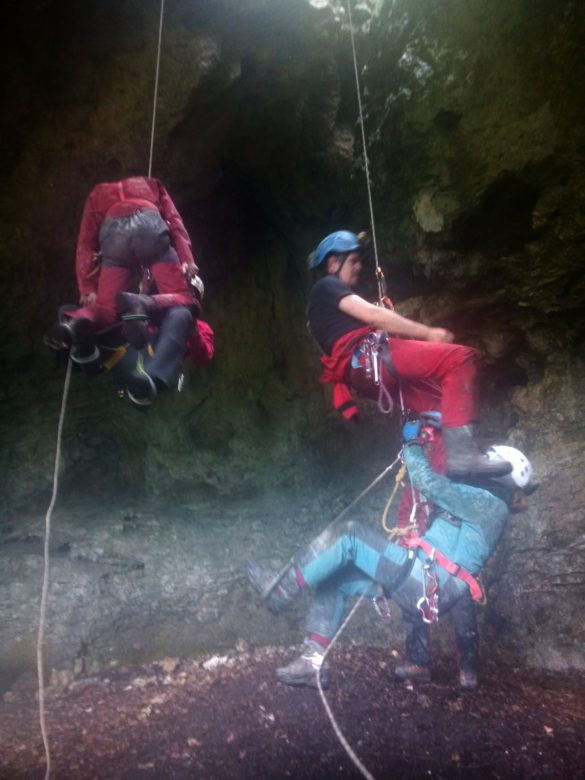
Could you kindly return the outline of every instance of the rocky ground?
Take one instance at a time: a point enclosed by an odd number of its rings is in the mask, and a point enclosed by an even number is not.
[[[293,689],[276,682],[273,669],[291,657],[294,650],[241,648],[231,654],[197,659],[165,658],[149,665],[113,668],[96,676],[65,679],[55,675],[47,696],[46,713],[51,746],[53,778],[272,778],[355,778],[360,776],[334,732],[316,689]],[[393,681],[394,656],[381,648],[341,646],[332,650],[333,682],[326,696],[341,731],[369,772],[376,778],[581,778],[585,761],[585,678],[523,671],[490,665],[483,669],[480,691],[462,694],[457,686],[454,661],[438,659],[432,684],[415,685]],[[0,778],[43,778],[44,756],[40,734],[35,681],[24,676],[4,696],[0,706]]]

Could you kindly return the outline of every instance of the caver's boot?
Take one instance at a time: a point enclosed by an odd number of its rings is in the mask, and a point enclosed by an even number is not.
[[[276,670],[276,675],[279,681],[292,686],[299,686],[318,687],[317,678],[320,672],[321,687],[325,689],[329,686],[331,675],[330,668],[323,660],[326,649],[318,643],[310,639],[306,639],[301,650],[301,654],[287,666]]]
[[[296,568],[291,564],[286,572],[268,593],[267,591],[279,573],[251,562],[247,568],[247,575],[250,582],[256,591],[265,598],[267,608],[276,615],[288,607],[300,592],[301,588],[297,577]]]
[[[137,406],[143,407],[151,405],[156,398],[157,394],[157,389],[155,383],[148,373],[143,370],[136,369],[132,373],[128,381],[126,388],[126,393],[130,401]]]
[[[50,337],[53,342],[60,344],[62,348],[70,348],[70,356],[73,361],[82,364],[91,363],[99,359],[99,351],[96,345],[96,338],[92,323],[89,319],[81,317],[66,317],[64,306],[59,313],[59,323],[52,332]]]
[[[473,475],[491,477],[497,477],[507,475],[512,469],[512,465],[507,461],[497,456],[489,456],[482,452],[475,441],[473,426],[469,425],[442,429],[443,440],[447,456],[447,476],[452,477],[458,477],[466,475]]]
[[[148,332],[147,327],[150,319],[158,310],[155,300],[151,296],[126,292],[121,292],[116,295],[116,308],[117,312],[125,324],[126,333],[129,344],[137,350],[143,349],[148,339]]]
[[[395,677],[400,680],[409,680],[412,682],[430,682],[431,678],[431,670],[429,666],[424,665],[420,665],[406,661],[405,663],[395,668],[394,673]]]

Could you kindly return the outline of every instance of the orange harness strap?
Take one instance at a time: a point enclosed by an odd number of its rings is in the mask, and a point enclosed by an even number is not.
[[[450,574],[457,577],[465,582],[468,585],[473,601],[482,601],[485,597],[480,583],[474,576],[444,555],[427,541],[419,536],[411,536],[404,539],[402,543],[406,546],[413,548],[420,547],[428,557],[434,560]]]

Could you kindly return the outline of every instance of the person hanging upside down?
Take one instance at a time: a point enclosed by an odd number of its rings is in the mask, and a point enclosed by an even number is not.
[[[478,421],[477,354],[475,349],[453,343],[453,334],[444,328],[430,327],[401,316],[388,308],[371,304],[354,292],[362,267],[362,245],[356,235],[348,231],[338,231],[325,237],[309,258],[309,267],[320,277],[310,291],[307,312],[310,331],[321,349],[324,371],[321,381],[334,383],[334,404],[348,419],[358,412],[348,387],[365,396],[377,395],[378,389],[373,380],[372,345],[381,355],[381,380],[394,396],[401,390],[404,407],[419,414],[429,408],[441,411],[447,473],[453,477],[469,473],[498,475],[509,471],[509,465],[502,459],[490,459],[479,449],[474,437],[474,424]]]
[[[532,467],[525,455],[513,447],[495,446],[487,451],[486,458],[504,458],[512,470],[504,476],[483,475],[465,478],[458,482],[437,473],[431,468],[423,451],[425,426],[438,424],[431,415],[423,420],[408,420],[403,428],[403,457],[413,485],[434,503],[436,510],[429,528],[422,536],[411,539],[408,548],[390,540],[382,531],[359,522],[344,521],[329,526],[307,546],[299,551],[278,578],[276,572],[255,563],[248,565],[248,577],[255,590],[264,596],[267,607],[274,613],[281,613],[304,589],[311,588],[317,593],[307,620],[307,634],[300,656],[287,666],[277,671],[277,678],[286,684],[316,686],[320,669],[322,684],[328,685],[331,671],[322,665],[325,651],[340,625],[347,596],[391,597],[406,614],[416,618],[420,613],[429,622],[448,613],[468,592],[477,600],[483,595],[476,576],[493,552],[505,531],[510,511],[519,492],[532,493]]]
[[[115,182],[99,183],[91,192],[85,203],[78,238],[76,256],[76,271],[80,295],[81,308],[67,312],[61,324],[61,338],[73,346],[72,358],[83,361],[95,352],[95,332],[111,327],[120,316],[126,322],[128,341],[139,350],[147,341],[146,324],[156,309],[165,309],[175,306],[186,306],[196,315],[199,309],[189,283],[197,277],[198,269],[193,258],[190,239],[175,205],[161,182],[154,178],[134,177]],[[147,299],[128,293],[132,281],[143,269],[148,271],[157,287],[157,294]]]

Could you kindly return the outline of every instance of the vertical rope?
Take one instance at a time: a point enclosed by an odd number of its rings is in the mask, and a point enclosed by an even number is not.
[[[44,664],[43,651],[47,604],[49,587],[49,554],[51,519],[57,496],[59,479],[59,468],[61,456],[61,444],[65,413],[70,383],[72,362],[69,358],[66,374],[58,426],[53,479],[53,490],[50,504],[45,517],[44,559],[44,567],[37,644],[37,662],[39,713],[40,725],[46,760],[45,780],[49,779],[51,768],[50,748],[45,716],[45,701],[43,671]]]
[[[362,594],[356,602],[328,646],[323,656],[323,662],[317,673],[317,686],[324,708],[336,735],[341,744],[346,751],[349,757],[359,771],[366,780],[374,780],[373,776],[362,763],[347,741],[343,734],[334,717],[331,709],[323,691],[321,680],[321,670],[327,656],[341,634],[363,601],[364,595]]]
[[[351,11],[351,0],[347,0],[348,17],[350,26],[350,33],[357,97],[364,159],[371,225],[372,239],[376,269],[380,267],[379,262],[374,217],[372,193],[366,137],[364,124],[360,82],[359,78],[357,60]]]
[[[347,8],[350,27],[350,34],[358,105],[365,169],[370,216],[371,229],[375,263],[377,275],[381,274],[381,270],[379,261],[375,225],[371,181],[369,166],[369,162],[361,96],[361,89],[359,77],[357,59],[351,10],[351,0],[347,0]],[[404,414],[405,410],[401,386],[401,381],[398,382],[400,405],[402,414]]]
[[[156,64],[154,93],[150,143],[149,161],[148,170],[148,177],[151,177],[152,173],[153,154],[156,118],[158,95],[158,90],[160,67],[160,61],[162,37],[164,10],[164,0],[161,0],[159,25],[158,42]]]

